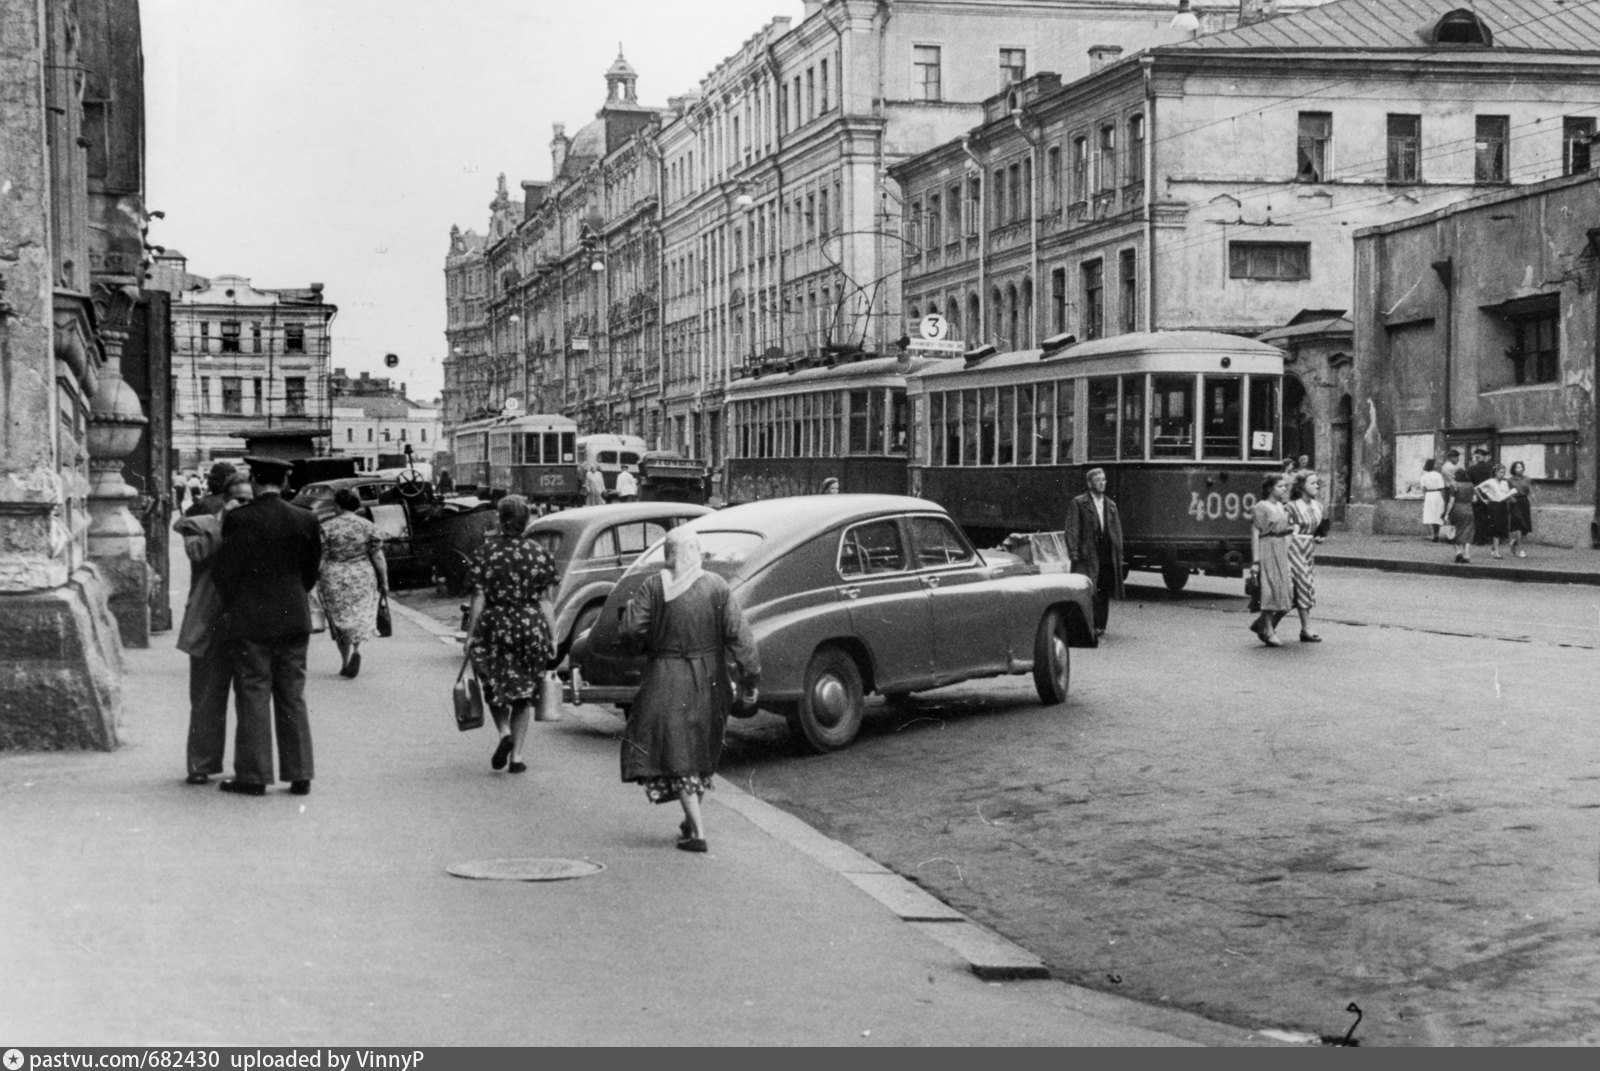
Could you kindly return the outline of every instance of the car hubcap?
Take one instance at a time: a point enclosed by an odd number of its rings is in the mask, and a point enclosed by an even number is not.
[[[848,691],[842,682],[836,677],[828,676],[820,679],[813,690],[813,707],[818,723],[828,727],[837,726],[844,718],[849,704]]]
[[[1066,644],[1058,634],[1051,638],[1051,666],[1053,676],[1058,685],[1064,688],[1066,683],[1067,649]]]

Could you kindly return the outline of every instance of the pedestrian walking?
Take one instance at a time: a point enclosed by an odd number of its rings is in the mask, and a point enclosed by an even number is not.
[[[840,494],[840,482],[838,478],[834,477],[826,477],[823,482],[819,493],[826,494]]]
[[[1287,542],[1293,605],[1300,618],[1300,642],[1320,643],[1323,639],[1311,629],[1311,610],[1316,606],[1315,548],[1324,541],[1326,533],[1324,510],[1319,500],[1320,480],[1316,471],[1302,470],[1291,487],[1290,499],[1286,509],[1293,526]]]
[[[175,470],[171,475],[171,487],[173,507],[173,512],[180,515],[184,513],[187,502],[187,481],[185,476],[182,472]]]
[[[638,495],[638,485],[636,477],[624,466],[617,474],[615,486],[615,497],[618,502],[630,502],[637,501]]]
[[[1449,503],[1447,509],[1447,523],[1451,529],[1450,539],[1456,551],[1454,562],[1460,564],[1470,564],[1470,550],[1475,540],[1474,488],[1466,469],[1457,469],[1455,480],[1449,489]]]
[[[341,676],[353,679],[361,668],[361,645],[375,635],[380,597],[388,595],[388,573],[381,535],[373,522],[357,515],[363,504],[353,489],[341,488],[334,495],[339,512],[322,523],[323,559],[317,588],[329,625],[329,631],[340,652],[342,661]]]
[[[605,487],[603,475],[598,465],[591,461],[585,463],[581,470],[585,493],[585,505],[600,505],[605,503]]]
[[[441,468],[438,473],[435,482],[435,489],[439,495],[447,495],[453,493],[455,489],[453,479],[448,470]]]
[[[185,553],[191,563],[191,582],[176,647],[189,656],[189,688],[190,712],[186,751],[187,785],[207,784],[211,776],[222,772],[226,741],[227,706],[233,678],[229,637],[224,626],[223,600],[210,571],[211,563],[221,544],[223,517],[219,514],[180,517],[172,527],[183,538]],[[223,489],[228,498],[223,510],[232,510],[253,500],[253,487],[245,474],[234,472]]]
[[[1465,470],[1469,481],[1475,488],[1491,478],[1493,474],[1493,467],[1487,446],[1475,446],[1472,450],[1472,461]],[[1474,544],[1480,546],[1489,544],[1489,519],[1486,499],[1476,493],[1473,497],[1474,535]]]
[[[202,481],[198,473],[190,472],[186,482],[191,510],[207,492],[208,481]],[[220,491],[220,483],[210,488],[210,493],[214,494]],[[217,464],[213,464],[213,471],[217,469]]]
[[[1440,537],[1440,526],[1444,523],[1445,513],[1445,498],[1446,480],[1442,473],[1436,470],[1434,459],[1429,458],[1424,461],[1421,482],[1423,493],[1423,509],[1422,524],[1430,530],[1431,541],[1438,542]]]
[[[310,724],[304,696],[307,650],[311,624],[308,594],[318,580],[322,549],[319,526],[312,512],[283,502],[282,491],[291,465],[278,459],[247,457],[255,500],[224,515],[222,539],[211,572],[221,593],[231,635],[232,668],[236,679],[237,721],[233,779],[221,782],[223,791],[259,797],[274,780],[272,743],[276,734],[278,772],[296,796],[309,794],[314,770]]]
[[[1509,528],[1512,553],[1519,558],[1528,557],[1522,546],[1523,538],[1532,534],[1531,502],[1532,482],[1526,475],[1525,462],[1515,461],[1510,467],[1508,480],[1515,493],[1509,504],[1510,508]]]
[[[185,512],[185,516],[220,515],[227,500],[226,488],[229,479],[238,471],[233,464],[223,461],[214,462],[208,472],[202,493],[197,474],[192,479],[191,504]]]
[[[691,853],[708,851],[700,797],[711,788],[723,746],[726,723],[733,698],[731,674],[736,672],[746,703],[754,704],[760,672],[759,656],[743,612],[722,578],[703,570],[699,538],[680,527],[667,533],[664,550],[667,567],[644,582],[625,607],[619,633],[625,644],[648,655],[649,659],[622,737],[621,780],[643,784],[648,799],[656,805],[679,801],[684,813],[677,848]]]
[[[475,553],[466,574],[473,591],[467,626],[466,652],[481,685],[499,736],[491,761],[491,769],[520,773],[526,770],[523,751],[532,709],[547,671],[555,663],[555,648],[540,600],[546,589],[559,579],[553,558],[538,542],[526,534],[531,514],[527,500],[521,495],[506,495],[497,504],[499,533],[486,539]]]
[[[1107,481],[1104,469],[1096,467],[1086,473],[1087,491],[1069,502],[1065,527],[1065,534],[1072,571],[1090,577],[1095,581],[1094,602],[1094,625],[1097,636],[1105,634],[1108,625],[1109,601],[1113,595],[1123,597],[1123,534],[1117,505],[1105,493]]]
[[[1252,509],[1252,573],[1259,587],[1259,614],[1249,627],[1265,645],[1272,647],[1283,646],[1276,634],[1276,626],[1294,606],[1294,594],[1287,541],[1294,526],[1287,509],[1291,485],[1289,480],[1280,473],[1263,479],[1260,498]]]
[[[1504,465],[1494,465],[1490,476],[1475,488],[1477,500],[1482,506],[1482,515],[1486,523],[1487,531],[1479,536],[1480,544],[1486,540],[1492,547],[1491,556],[1496,559],[1502,559],[1500,548],[1502,541],[1510,541],[1510,501],[1516,494],[1507,477],[1507,471]]]

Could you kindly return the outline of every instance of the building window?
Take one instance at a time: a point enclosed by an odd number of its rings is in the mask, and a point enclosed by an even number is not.
[[[1072,196],[1074,200],[1087,200],[1088,165],[1088,143],[1086,138],[1079,136],[1072,141]]]
[[[1475,182],[1481,184],[1508,183],[1508,169],[1507,150],[1509,138],[1509,116],[1477,116],[1475,122]]]
[[[1014,163],[1007,168],[1007,201],[1009,209],[1008,220],[1015,221],[1025,216],[1025,201],[1023,187],[1022,167],[1020,163]]]
[[[1051,271],[1051,325],[1053,334],[1063,334],[1066,330],[1067,284],[1067,272],[1065,268],[1056,268]]]
[[[913,49],[913,89],[916,98],[925,101],[941,101],[941,47],[917,45]]]
[[[829,192],[824,188],[818,193],[817,210],[818,216],[817,229],[819,234],[825,236],[830,232]]]
[[[1145,178],[1145,149],[1144,118],[1142,114],[1131,116],[1127,123],[1128,135],[1127,168],[1128,182],[1133,183],[1143,182]]]
[[[1098,147],[1099,166],[1096,181],[1096,191],[1105,191],[1115,189],[1117,169],[1116,150],[1116,127],[1112,124],[1106,124],[1100,128]]]
[[[199,348],[200,352],[210,354],[209,341],[209,321],[202,321],[198,324],[200,329]]]
[[[1132,249],[1122,250],[1119,256],[1120,305],[1121,332],[1128,333],[1137,331],[1139,323],[1137,266],[1137,251]]]
[[[347,442],[354,442],[354,428],[347,428]]]
[[[367,441],[370,443],[374,441],[374,429],[370,427],[367,430]]]
[[[1332,131],[1332,113],[1316,112],[1300,112],[1299,117],[1297,171],[1296,180],[1302,182],[1320,183],[1328,181],[1330,160]]]
[[[942,224],[943,220],[941,198],[938,193],[929,194],[927,205],[926,224],[926,246],[930,249],[937,249],[942,243]]]
[[[816,98],[815,68],[808,68],[805,73],[806,83],[806,98],[807,120],[814,119],[817,113]]]
[[[1569,175],[1587,172],[1591,166],[1591,149],[1596,130],[1596,119],[1592,117],[1579,117],[1567,116],[1563,122],[1563,173]]]
[[[285,411],[287,415],[296,416],[303,416],[306,412],[306,377],[286,377],[285,382]]]
[[[242,415],[242,380],[238,377],[221,377],[222,408],[224,414]]]
[[[959,183],[949,186],[946,192],[946,232],[950,241],[957,241],[962,235],[962,216],[963,206],[962,187]]]
[[[991,217],[990,224],[992,228],[998,228],[1006,223],[1006,199],[1007,189],[1005,168],[995,170],[993,174],[993,184],[991,190]]]
[[[392,429],[384,428],[383,431],[383,440],[385,443],[392,441]]]
[[[820,109],[823,114],[830,110],[830,100],[829,63],[828,59],[821,59],[820,64]]]
[[[199,380],[200,400],[199,410],[203,413],[211,413],[210,383],[210,377],[206,376],[201,376]]]
[[[1083,304],[1082,311],[1082,333],[1085,341],[1103,337],[1104,326],[1103,262],[1098,259],[1081,264],[1081,273]]]
[[[1059,212],[1062,204],[1062,169],[1061,150],[1059,146],[1053,146],[1047,150],[1046,158],[1047,212]]]
[[[1420,115],[1388,114],[1387,119],[1387,181],[1393,183],[1420,183],[1420,125],[1421,119]]]
[[[221,340],[220,353],[241,353],[241,323],[237,321],[222,321],[221,326]]]
[[[427,442],[427,429],[423,427],[420,431],[420,440],[423,444]]]
[[[1263,280],[1309,280],[1309,243],[1280,243],[1235,241],[1229,243],[1229,278]]]
[[[1552,309],[1538,314],[1511,319],[1515,342],[1507,354],[1514,364],[1516,384],[1520,385],[1558,382],[1559,376],[1559,309]]]
[[[263,379],[258,377],[253,379],[253,411],[254,415],[262,415],[264,411],[263,406]]]
[[[1001,48],[999,52],[1000,84],[1003,89],[1026,78],[1026,53],[1025,49]]]
[[[258,354],[262,353],[262,326],[260,322],[252,322],[251,326],[252,344],[252,352]]]
[[[285,324],[285,353],[305,353],[305,330],[303,325],[297,324]]]

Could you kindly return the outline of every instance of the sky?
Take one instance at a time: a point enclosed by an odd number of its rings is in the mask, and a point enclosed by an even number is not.
[[[316,280],[339,311],[333,325],[332,366],[402,379],[413,399],[434,399],[442,386],[445,317],[443,264],[451,225],[484,233],[499,172],[517,197],[522,179],[549,179],[552,123],[565,122],[569,135],[593,118],[605,97],[604,73],[621,47],[637,72],[640,101],[655,106],[696,87],[712,68],[774,17],[800,19],[802,0],[328,0],[141,0],[146,91],[147,205],[166,214],[151,224],[150,241],[185,254],[190,272],[203,276],[242,275],[260,287],[304,287]],[[383,367],[387,352],[400,357],[396,370]]]

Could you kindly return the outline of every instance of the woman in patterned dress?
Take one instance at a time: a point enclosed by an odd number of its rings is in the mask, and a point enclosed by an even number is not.
[[[554,560],[536,541],[525,536],[531,513],[526,498],[509,494],[498,502],[499,536],[490,536],[476,552],[468,570],[468,581],[474,588],[467,627],[466,650],[479,681],[484,684],[489,708],[500,736],[490,764],[496,770],[508,768],[511,773],[524,773],[523,746],[540,684],[556,657],[549,624],[540,606],[541,593],[558,579]]]
[[[360,645],[375,635],[380,594],[388,591],[388,574],[381,536],[372,522],[357,515],[362,506],[355,492],[345,487],[334,494],[340,512],[322,523],[323,556],[317,590],[329,622],[329,631],[342,656],[341,677],[356,678],[361,664]]]
[[[1251,568],[1259,584],[1259,616],[1249,627],[1266,646],[1283,646],[1275,633],[1276,626],[1293,607],[1293,593],[1288,559],[1287,538],[1293,527],[1286,508],[1290,485],[1288,477],[1274,473],[1263,481],[1260,500],[1253,506],[1251,535],[1253,564]]]
[[[1313,471],[1300,471],[1291,489],[1291,499],[1286,508],[1294,528],[1287,541],[1293,604],[1300,618],[1300,642],[1321,642],[1321,637],[1310,629],[1310,613],[1316,602],[1314,567],[1315,548],[1325,538],[1319,533],[1325,516],[1317,496],[1320,490],[1318,474]]]

